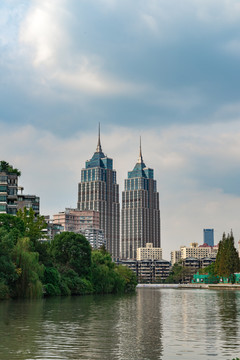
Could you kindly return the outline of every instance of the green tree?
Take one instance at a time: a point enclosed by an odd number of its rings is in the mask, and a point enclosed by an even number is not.
[[[21,172],[17,169],[15,168],[7,162],[3,160],[1,161],[0,162],[0,171],[2,171],[8,173],[14,173],[18,175],[16,176],[21,176]]]
[[[226,236],[224,232],[222,239],[219,243],[219,246],[217,255],[214,269],[216,274],[222,277],[226,277],[229,278],[231,274],[234,274],[234,272],[238,272],[240,270],[240,266],[239,257],[236,249],[234,245],[234,239],[232,231],[231,232],[231,233]]]
[[[172,267],[170,273],[168,277],[165,281],[165,283],[178,283],[182,281],[183,277],[183,271],[184,273],[183,267],[181,263],[175,263]]]
[[[40,215],[35,216],[34,210],[31,207],[29,210],[25,207],[23,211],[20,208],[17,213],[17,218],[21,219],[23,221],[25,229],[24,232],[24,236],[29,238],[32,244],[33,248],[34,251],[37,241],[43,237],[42,230],[46,227],[46,223],[44,217]]]
[[[42,284],[41,279],[43,278],[44,270],[44,266],[39,264],[38,259],[38,253],[34,252],[31,252],[30,242],[28,238],[19,239],[14,249],[12,254],[13,260],[16,265],[19,276],[15,284],[15,297],[26,297],[30,298],[37,297],[41,297],[43,293]]]
[[[25,226],[23,220],[15,216],[7,214],[0,214],[0,229],[4,229],[5,230],[14,238],[15,242],[16,242],[18,238],[24,236]]]
[[[89,243],[84,236],[80,234],[76,234],[72,232],[64,232],[55,236],[50,245],[50,254],[52,255],[53,261],[58,267],[69,268],[73,270],[81,277],[85,277],[90,276],[91,266],[91,248]]]
[[[133,271],[126,266],[121,265],[117,265],[119,266],[116,266],[116,271],[120,276],[120,280],[117,279],[116,292],[130,292],[135,291],[137,284],[137,277],[134,271]]]

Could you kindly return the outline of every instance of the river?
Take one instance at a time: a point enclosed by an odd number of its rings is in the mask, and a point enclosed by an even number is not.
[[[64,297],[48,298],[37,300],[13,300],[0,302],[0,360],[20,360],[47,359],[68,360],[72,359],[131,360],[167,360],[232,359],[240,356],[240,339],[239,335],[240,315],[240,291],[191,289],[155,289],[141,288],[133,295],[116,296],[110,295],[98,296]]]

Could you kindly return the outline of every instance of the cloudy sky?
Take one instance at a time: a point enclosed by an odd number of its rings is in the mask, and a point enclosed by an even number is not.
[[[141,134],[144,160],[147,166],[154,168],[161,202],[162,243],[164,258],[169,259],[169,252],[193,241],[202,242],[204,228],[215,228],[215,243],[221,238],[223,231],[228,232],[232,229],[237,242],[240,238],[240,22],[240,2],[236,0],[96,0],[0,0],[0,130],[1,160],[6,160],[23,172],[20,181],[26,192],[41,196],[41,214],[53,214],[70,206],[75,208],[77,200],[77,185],[86,160],[91,157],[96,148],[98,122],[101,122],[101,136],[104,153],[113,158],[121,192],[127,171],[132,170],[138,156],[139,138]]]

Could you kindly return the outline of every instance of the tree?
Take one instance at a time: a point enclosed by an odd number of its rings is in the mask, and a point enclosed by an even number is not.
[[[25,207],[24,206],[24,210],[19,209],[17,213],[17,218],[21,219],[23,221],[25,229],[24,232],[24,236],[29,238],[32,244],[33,248],[34,251],[36,243],[36,242],[43,237],[42,230],[46,227],[46,223],[44,217],[39,215],[35,216],[34,210],[31,207],[29,210]]]
[[[38,261],[38,253],[34,252],[31,252],[30,242],[28,238],[19,239],[13,251],[13,260],[16,265],[19,276],[16,282],[15,291],[15,297],[27,297],[31,298],[36,297],[41,297],[43,292],[41,280],[43,278],[44,270],[44,265],[40,265]]]
[[[14,237],[14,238],[16,242],[18,238],[24,236],[25,226],[23,220],[18,217],[8,214],[0,214],[0,229],[4,229]]]
[[[175,263],[172,267],[172,268],[168,277],[165,281],[167,283],[178,283],[182,281],[183,277],[183,267],[181,263]]]
[[[219,246],[217,255],[214,269],[216,274],[222,277],[226,277],[229,278],[231,274],[234,274],[234,272],[238,272],[240,270],[240,266],[239,257],[236,249],[234,245],[234,239],[232,231],[231,232],[226,238],[225,232],[223,235],[222,239],[219,243]]]
[[[21,176],[21,172],[17,169],[15,168],[7,162],[3,160],[1,161],[0,162],[0,171],[8,173],[14,173],[18,176]]]
[[[91,247],[89,243],[86,238],[82,235],[71,232],[64,232],[55,236],[50,245],[50,253],[53,259],[53,261],[57,266],[61,268],[66,267],[73,270],[80,276],[85,277],[90,275],[91,265]]]

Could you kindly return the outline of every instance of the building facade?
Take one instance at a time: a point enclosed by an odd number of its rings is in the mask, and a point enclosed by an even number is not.
[[[154,248],[152,243],[146,243],[146,246],[137,249],[137,260],[143,260],[147,259],[156,260],[162,260],[162,248],[156,248],[155,246]]]
[[[34,195],[30,195],[20,194],[19,196],[18,194],[17,206],[17,210],[21,209],[22,211],[26,206],[26,208],[28,211],[31,207],[34,211],[35,216],[36,216],[40,214],[40,199],[38,196]]]
[[[143,160],[141,148],[141,143],[139,158],[133,170],[128,173],[128,179],[125,180],[124,189],[122,193],[122,227],[121,250],[121,259],[136,259],[137,255],[137,249],[143,247],[148,243],[152,243],[154,247],[161,248],[160,223],[159,194],[158,195],[156,180],[154,180],[154,173],[153,169],[147,168]]]
[[[78,186],[78,199],[77,208],[82,211],[90,210],[99,212],[99,217],[100,229],[103,230],[106,241],[106,247],[114,259],[119,258],[120,250],[120,218],[119,189],[116,179],[116,172],[113,168],[113,160],[105,155],[102,150],[100,140],[100,130],[99,132],[97,148],[91,160],[86,161],[85,167],[81,172],[81,181]]]
[[[77,232],[83,231],[83,230],[91,228],[98,229],[100,228],[99,212],[90,210],[85,211],[77,210],[79,209],[66,208],[65,211],[53,215],[53,223],[56,224],[60,224],[64,227],[64,231]]]
[[[218,246],[211,247],[206,244],[205,244],[198,246],[198,243],[191,243],[190,246],[191,247],[183,246],[180,248],[181,254],[181,260],[191,257],[195,258],[200,259],[207,257],[209,257],[216,258],[216,257],[218,250]]]
[[[6,170],[1,168],[1,165],[0,168],[0,213],[10,214],[12,215],[16,215],[17,211],[17,207],[18,195],[17,196],[18,188],[18,176],[17,172],[11,172],[11,167],[9,167],[9,171]]]
[[[171,263],[172,267],[175,263],[178,263],[181,259],[181,251],[179,250],[174,250],[176,251],[171,251]]]
[[[138,281],[138,283],[160,283],[164,280],[169,276],[170,269],[170,265],[169,261],[163,260],[164,259],[158,260],[144,259],[146,260],[120,260],[118,264],[129,267],[132,270],[136,273]]]
[[[206,244],[213,247],[214,245],[214,229],[203,229],[203,244]]]

